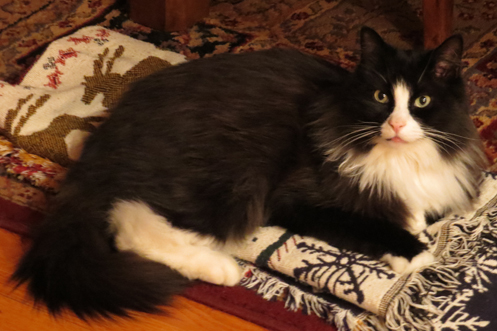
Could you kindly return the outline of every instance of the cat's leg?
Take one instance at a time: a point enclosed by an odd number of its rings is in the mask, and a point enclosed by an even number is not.
[[[417,235],[426,229],[427,225],[425,213],[422,209],[421,211],[418,211],[412,212],[412,216],[408,218],[406,230],[408,230],[411,234],[416,235]]]
[[[147,204],[137,201],[122,201],[115,203],[110,213],[110,225],[115,237],[115,244],[119,250],[130,250],[144,257],[167,265],[176,270],[189,279],[198,279],[220,285],[232,286],[237,284],[242,276],[242,271],[233,257],[223,251],[223,246],[212,237],[199,235],[193,232],[173,227],[165,218],[153,212]]]
[[[411,273],[416,270],[433,263],[435,258],[431,252],[429,252],[424,245],[423,250],[418,252],[414,257],[398,255],[396,249],[401,247],[388,248],[391,252],[388,251],[379,259],[389,264],[393,270],[399,273]],[[419,241],[416,236],[426,229],[427,226],[426,219],[424,212],[413,213],[413,217],[408,219],[408,225],[406,229],[410,234],[404,233],[401,229],[395,230],[397,225],[386,222],[385,225],[388,228],[392,227],[392,230],[398,234],[400,238],[404,238],[409,245],[413,245],[413,247],[418,247],[418,244],[413,242],[413,239],[419,243]]]
[[[411,273],[425,266],[432,264],[436,260],[431,252],[425,250],[414,257],[410,260],[404,257],[400,256],[396,256],[389,253],[383,255],[380,260],[389,264],[392,269],[397,272],[403,274],[407,273]]]
[[[414,235],[399,225],[380,218],[375,219],[349,213],[333,208],[318,208],[294,205],[279,209],[279,213],[274,214],[270,220],[270,224],[280,226],[300,235],[313,237],[325,241],[335,247],[361,253],[386,262],[398,273],[409,273],[424,266],[431,264],[434,260],[434,256],[428,251],[426,245],[418,240]]]

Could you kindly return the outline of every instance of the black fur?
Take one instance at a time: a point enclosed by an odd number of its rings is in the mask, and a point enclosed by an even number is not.
[[[411,258],[424,250],[425,246],[403,228],[409,214],[406,206],[393,191],[386,198],[368,190],[361,192],[353,179],[339,176],[337,169],[340,161],[325,161],[325,152],[333,140],[351,132],[346,126],[361,121],[384,122],[392,110],[393,104],[379,104],[370,98],[378,87],[390,92],[389,83],[401,76],[410,84],[438,96],[431,107],[415,114],[423,124],[464,137],[477,137],[468,116],[463,85],[458,72],[458,55],[450,59],[451,52],[462,48],[456,36],[434,52],[399,51],[384,43],[374,31],[365,28],[362,32],[362,61],[353,74],[317,58],[294,51],[277,49],[237,55],[228,54],[193,61],[160,71],[133,85],[112,112],[110,118],[88,139],[80,160],[69,172],[53,213],[43,225],[31,248],[21,261],[13,279],[21,283],[27,282],[29,291],[37,301],[46,303],[54,314],[67,307],[83,318],[96,316],[125,315],[127,310],[155,311],[157,305],[166,303],[171,294],[180,291],[186,281],[169,267],[114,249],[106,218],[115,200],[141,200],[178,227],[214,236],[220,240],[243,237],[260,225],[277,224],[303,235],[311,235],[337,246],[379,257],[386,253]],[[349,147],[366,154],[372,147],[368,141],[358,140]],[[455,142],[457,149],[467,149],[472,140],[462,138]],[[448,158],[454,157],[454,150],[441,145],[440,151]],[[475,161],[473,174],[477,182],[480,162]]]
[[[182,291],[188,283],[184,277],[167,266],[141,257],[131,252],[117,252],[113,247],[106,226],[102,221],[105,215],[102,210],[97,211],[93,208],[86,209],[81,205],[74,205],[59,208],[58,213],[46,220],[45,224],[37,230],[33,240],[33,244],[23,258],[13,277],[19,283],[28,282],[28,293],[35,299],[35,303],[43,303],[53,315],[58,315],[65,309],[73,310],[80,319],[105,317],[110,319],[113,315],[128,316],[128,310],[133,310],[151,313],[160,313],[158,306],[169,302],[172,296]]]

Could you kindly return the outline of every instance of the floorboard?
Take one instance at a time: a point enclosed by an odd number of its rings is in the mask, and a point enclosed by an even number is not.
[[[0,330],[5,331],[138,331],[231,331],[261,331],[266,329],[241,319],[192,301],[180,296],[176,297],[173,306],[168,309],[168,316],[163,316],[143,314],[136,314],[136,320],[120,320],[114,323],[108,322],[101,322],[88,324],[78,319],[73,314],[66,314],[55,320],[48,314],[44,308],[34,309],[30,300],[25,297],[25,292],[23,288],[14,291],[6,282],[23,250],[26,245],[20,236],[0,228]]]

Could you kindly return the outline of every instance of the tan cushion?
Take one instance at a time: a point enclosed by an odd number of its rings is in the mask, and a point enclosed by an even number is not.
[[[11,85],[4,82],[0,82],[0,126],[3,130],[3,134],[16,146],[20,147],[29,153],[46,158],[63,166],[68,166],[79,157],[84,140],[106,117],[109,109],[119,98],[130,82],[147,75],[159,69],[185,61],[184,55],[157,49],[154,45],[96,26],[84,28],[69,36],[64,37],[52,43],[29,71],[20,85]]]

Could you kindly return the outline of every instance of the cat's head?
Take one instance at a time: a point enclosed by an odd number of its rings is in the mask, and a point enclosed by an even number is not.
[[[361,150],[367,150],[378,144],[400,149],[424,139],[431,139],[439,148],[441,153],[450,154],[456,153],[471,140],[475,140],[475,129],[470,119],[463,80],[461,78],[461,59],[463,48],[462,37],[457,35],[450,37],[437,48],[429,51],[417,51],[397,49],[388,44],[371,28],[362,28],[361,33],[361,60],[343,94],[344,110],[340,115],[340,119],[335,118],[340,124],[335,143]]]

